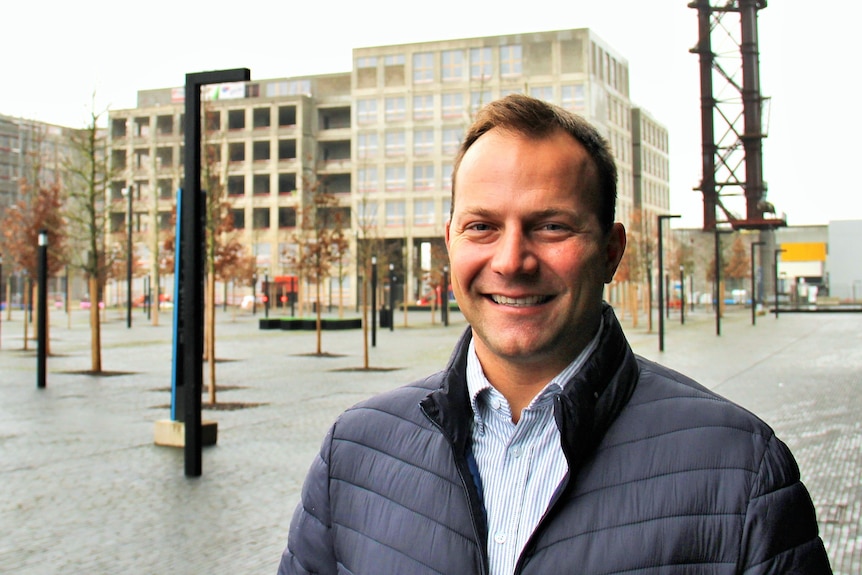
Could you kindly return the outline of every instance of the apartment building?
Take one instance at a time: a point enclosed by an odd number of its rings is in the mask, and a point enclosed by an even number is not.
[[[430,246],[440,246],[450,207],[452,163],[464,133],[476,111],[487,102],[512,92],[523,92],[558,104],[585,116],[607,136],[616,155],[619,169],[618,219],[627,224],[635,209],[665,212],[669,204],[667,132],[661,124],[630,102],[628,63],[589,29],[567,30],[353,49],[353,70],[343,74],[261,80],[209,87],[202,96],[205,102],[205,156],[214,159],[233,211],[234,223],[257,258],[258,278],[293,275],[291,257],[298,219],[309,201],[308,186],[313,181],[338,198],[340,212],[350,224],[351,254],[368,241],[386,245],[384,260],[392,264],[410,299],[422,294],[422,270],[430,266]],[[109,124],[111,156],[115,175],[110,192],[115,202],[111,228],[122,231],[127,214],[122,191],[133,186],[133,224],[140,258],[148,262],[157,230],[169,227],[171,211],[182,176],[183,88],[139,91],[137,108],[110,112]],[[340,291],[351,303],[356,295],[356,260],[352,257],[348,276],[335,279],[326,294]]]
[[[64,173],[63,164],[69,154],[69,145],[72,129],[21,118],[0,115],[0,218],[8,207],[21,198],[20,190],[22,179],[32,182],[37,181],[45,185],[60,181]]]

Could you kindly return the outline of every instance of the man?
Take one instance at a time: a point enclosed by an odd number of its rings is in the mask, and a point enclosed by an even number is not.
[[[279,574],[564,574],[702,574],[831,573],[810,500],[790,452],[760,420],[682,375],[633,355],[611,308],[602,302],[603,285],[612,279],[625,249],[625,230],[614,219],[616,168],[606,141],[582,119],[527,96],[513,95],[487,105],[469,130],[454,165],[452,215],[446,231],[454,293],[469,326],[444,371],[365,402],[345,412],[332,427],[308,475],[280,565]]]

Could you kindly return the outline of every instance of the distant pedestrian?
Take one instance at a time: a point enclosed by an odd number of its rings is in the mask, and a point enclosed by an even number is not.
[[[454,295],[470,325],[443,371],[350,408],[334,424],[308,474],[279,569],[279,574],[361,575],[662,574],[829,574],[831,570],[817,527],[813,505],[789,450],[762,420],[682,375],[634,355],[611,308],[602,301],[604,285],[612,280],[627,243],[623,225],[614,222],[617,170],[607,142],[582,118],[527,96],[512,95],[487,105],[467,133],[453,169],[452,215],[446,233]]]

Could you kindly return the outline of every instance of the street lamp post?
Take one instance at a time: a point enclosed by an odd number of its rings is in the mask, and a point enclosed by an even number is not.
[[[126,272],[127,286],[127,328],[131,328],[132,324],[132,242],[133,220],[133,186],[129,185],[125,190],[128,200],[127,213],[127,268]]]
[[[680,319],[681,325],[685,325],[685,283],[684,266],[680,264],[679,268],[680,278]]]
[[[756,282],[755,273],[756,275],[755,259],[756,247],[759,246],[765,245],[766,242],[762,241],[753,241],[750,246],[751,274],[751,322],[753,326],[756,325],[756,312],[757,300],[758,300],[756,292]]]
[[[443,282],[441,302],[441,313],[444,327],[448,327],[449,323],[449,302],[448,298],[449,292],[448,288],[449,284],[449,266],[444,264],[443,271]]]
[[[372,319],[371,328],[372,347],[376,347],[377,308],[377,257],[372,255],[371,262],[371,311]]]
[[[657,215],[658,235],[658,264],[660,280],[659,281],[659,300],[658,304],[659,330],[659,351],[664,351],[664,284],[663,239],[663,221],[668,219],[682,217],[679,215],[665,215]]]
[[[37,388],[46,388],[47,329],[47,259],[48,237],[47,231],[43,229],[39,231],[38,240],[38,320],[37,324],[38,336],[37,343],[38,347],[37,360]]]
[[[779,258],[780,254],[787,250],[778,248],[774,250],[774,311],[776,320],[779,316],[779,301],[778,266]]]
[[[390,282],[389,305],[389,315],[390,321],[389,323],[390,331],[394,331],[394,322],[395,300],[395,295],[397,279],[394,270],[394,264],[390,262],[389,266]]]

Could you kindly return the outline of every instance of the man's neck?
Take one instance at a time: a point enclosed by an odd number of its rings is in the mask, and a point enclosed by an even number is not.
[[[505,397],[510,406],[513,422],[518,423],[521,413],[555,376],[569,364],[558,366],[554,363],[544,362],[519,363],[494,361],[482,361],[482,355],[477,346],[477,354],[485,376],[492,385],[496,389]]]

